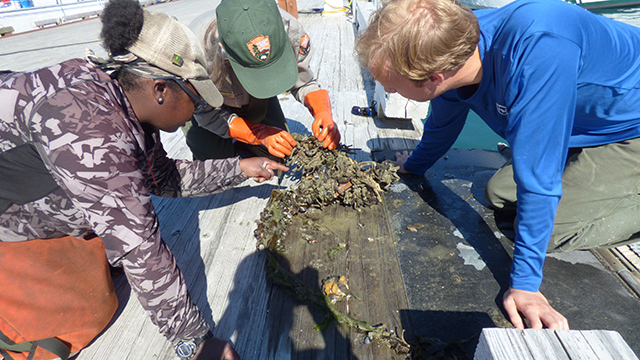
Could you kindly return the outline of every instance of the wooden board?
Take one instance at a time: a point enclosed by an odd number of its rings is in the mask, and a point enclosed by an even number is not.
[[[288,227],[288,233],[285,243],[285,250],[282,254],[282,265],[312,288],[320,292],[322,280],[332,276],[345,276],[348,284],[355,297],[336,303],[339,310],[359,320],[366,321],[373,325],[384,324],[386,328],[402,334],[403,329],[411,332],[409,323],[400,318],[400,311],[408,307],[393,242],[386,219],[387,215],[383,203],[373,207],[357,211],[351,208],[337,205],[326,207],[317,221],[323,229],[319,232],[305,232],[317,241],[311,243],[303,238],[300,219],[295,219]],[[403,359],[405,356],[398,356],[383,343],[366,343],[364,335],[348,329],[345,325],[331,325],[324,331],[315,331],[315,327],[324,320],[324,314],[319,308],[293,303],[290,294],[282,293],[269,304],[270,316],[281,318],[290,318],[289,336],[297,353],[302,354],[299,358],[314,358],[321,355],[331,359]],[[285,324],[278,322],[270,332],[282,331]]]
[[[531,359],[604,360],[634,360],[638,359],[629,346],[618,332],[607,330],[569,330],[557,331],[546,329],[533,330],[528,328],[523,331],[515,329],[493,328],[485,328],[482,332],[475,355],[473,360],[527,360]]]

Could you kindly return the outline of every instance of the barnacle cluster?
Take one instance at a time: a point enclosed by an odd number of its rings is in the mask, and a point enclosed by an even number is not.
[[[286,190],[273,190],[269,202],[263,211],[255,233],[259,250],[265,247],[283,252],[286,233],[286,225],[291,222],[293,216],[305,214],[311,208],[321,209],[326,206],[336,203],[356,209],[372,206],[380,202],[382,192],[394,181],[398,180],[397,169],[390,161],[379,162],[372,161],[358,162],[349,157],[349,148],[344,146],[329,151],[312,135],[293,134],[297,144],[285,162],[292,170],[300,172],[300,181]]]

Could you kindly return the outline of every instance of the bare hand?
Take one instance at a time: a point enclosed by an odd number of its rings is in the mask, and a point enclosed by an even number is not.
[[[196,354],[192,359],[195,360],[240,360],[240,357],[229,342],[220,338],[215,337],[208,339],[201,344]]]
[[[263,182],[263,181],[272,179],[274,175],[274,170],[288,171],[289,168],[279,163],[264,157],[253,157],[253,158],[240,159],[240,166],[243,176],[250,178],[259,183]]]
[[[401,173],[408,174],[409,172],[404,168],[404,164],[407,160],[412,154],[412,152],[404,151],[402,153],[398,152],[395,153],[396,159],[397,160],[393,161],[394,165],[399,167],[398,172]]]
[[[532,292],[510,288],[503,296],[503,305],[513,325],[520,330],[524,330],[524,325],[523,320],[519,313],[521,313],[528,319],[533,329],[542,329],[543,325],[552,330],[569,330],[568,321],[564,316],[551,307],[546,298],[539,292]]]

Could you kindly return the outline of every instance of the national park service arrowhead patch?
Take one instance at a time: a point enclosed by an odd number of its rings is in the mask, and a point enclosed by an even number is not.
[[[300,42],[299,53],[299,54],[303,55],[307,55],[309,53],[310,47],[310,39],[308,35],[308,34],[305,33],[302,37]]]
[[[249,50],[253,57],[262,62],[267,62],[269,58],[271,49],[271,45],[268,36],[259,35],[251,39],[247,44],[246,44]]]

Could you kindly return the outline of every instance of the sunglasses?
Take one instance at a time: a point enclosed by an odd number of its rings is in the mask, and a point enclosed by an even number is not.
[[[154,80],[172,80],[178,84],[190,97],[195,103],[194,114],[197,114],[205,111],[208,105],[208,103],[202,98],[197,95],[192,91],[185,85],[185,80],[177,77],[169,76],[163,76],[154,78]]]

